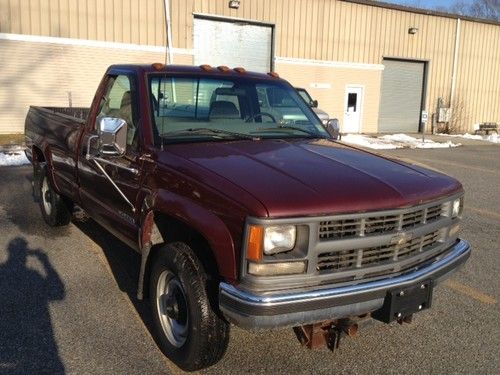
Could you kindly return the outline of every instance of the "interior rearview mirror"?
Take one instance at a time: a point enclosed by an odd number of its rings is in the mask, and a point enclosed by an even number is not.
[[[317,108],[318,106],[318,101],[316,100],[312,100],[311,105],[312,108]]]
[[[127,131],[127,125],[126,121],[120,118],[104,117],[99,120],[98,132],[99,142],[99,150],[101,154],[106,155],[120,156],[124,154],[126,149]]]
[[[327,122],[326,129],[330,135],[332,139],[336,140],[340,140],[341,139],[340,128],[340,124],[338,119],[334,118],[335,119],[331,119]]]

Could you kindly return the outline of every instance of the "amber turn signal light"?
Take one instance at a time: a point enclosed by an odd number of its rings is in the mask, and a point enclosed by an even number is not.
[[[260,226],[253,226],[253,225],[249,227],[247,247],[247,252],[246,256],[248,260],[259,262],[262,258],[263,254],[263,244],[264,228]]]
[[[153,69],[157,70],[157,71],[165,69],[165,64],[161,63],[153,63],[152,65]]]
[[[207,71],[211,71],[213,69],[210,65],[206,64],[201,65],[199,66],[202,70]]]
[[[242,67],[235,67],[233,70],[241,74],[247,73],[246,72],[246,70]]]

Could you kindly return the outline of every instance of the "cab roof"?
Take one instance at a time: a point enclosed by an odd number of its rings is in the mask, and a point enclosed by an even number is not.
[[[204,76],[225,77],[240,77],[261,79],[268,80],[275,80],[280,79],[278,74],[274,72],[264,73],[249,71],[241,67],[230,68],[226,66],[213,67],[206,64],[198,66],[186,65],[167,65],[160,63],[154,63],[152,64],[121,64],[111,65],[108,69],[107,73],[118,72],[125,72],[141,74],[154,73],[166,73],[183,74]]]

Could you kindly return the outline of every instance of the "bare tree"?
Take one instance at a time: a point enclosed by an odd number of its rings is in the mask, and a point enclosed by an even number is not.
[[[457,0],[449,7],[449,11],[456,14],[474,17],[490,19],[500,21],[500,0],[474,0],[473,2],[469,3],[463,0]]]

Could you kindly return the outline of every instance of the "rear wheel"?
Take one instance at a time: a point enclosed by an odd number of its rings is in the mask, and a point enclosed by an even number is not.
[[[150,280],[150,298],[157,341],[162,351],[181,368],[188,371],[198,370],[213,365],[221,359],[227,348],[229,336],[229,325],[214,311],[215,297],[211,295],[208,285],[206,272],[191,248],[183,243],[171,243],[160,249],[153,263]]]
[[[54,227],[68,225],[71,219],[71,213],[65,201],[53,188],[48,177],[47,169],[45,167],[42,173],[38,174],[39,182],[36,184],[39,190],[38,195],[40,208],[45,222],[50,226]]]

